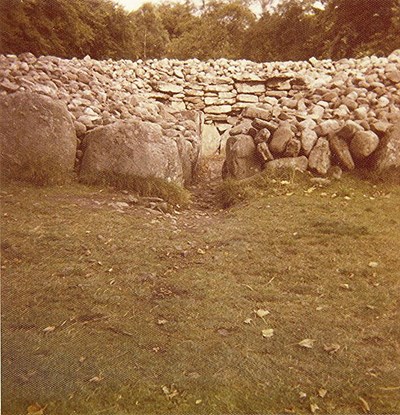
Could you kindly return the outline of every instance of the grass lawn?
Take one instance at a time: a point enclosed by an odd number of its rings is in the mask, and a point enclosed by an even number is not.
[[[359,414],[369,412],[377,414],[400,414],[400,185],[376,185],[347,177],[324,188],[308,182],[275,179],[252,189],[252,197],[224,211],[215,206],[163,213],[140,206],[116,208],[115,202],[125,201],[128,195],[105,188],[76,185],[41,187],[12,183],[1,188],[2,307],[2,398],[4,415],[24,415],[28,412],[47,415],[198,414]]]

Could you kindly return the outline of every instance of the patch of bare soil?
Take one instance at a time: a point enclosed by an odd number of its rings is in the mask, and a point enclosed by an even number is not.
[[[218,196],[217,192],[222,180],[222,174],[221,176],[223,161],[223,157],[219,156],[216,156],[203,162],[199,169],[197,183],[189,188],[192,194],[193,203],[191,207],[192,210],[209,211],[218,211],[220,207],[218,203]]]

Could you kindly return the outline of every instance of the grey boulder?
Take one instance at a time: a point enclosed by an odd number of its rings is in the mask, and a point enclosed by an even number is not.
[[[63,183],[68,179],[74,168],[76,154],[77,140],[74,124],[65,104],[48,97],[33,93],[22,92],[0,97],[0,133],[1,155],[1,173],[5,176],[17,179],[46,183]]]

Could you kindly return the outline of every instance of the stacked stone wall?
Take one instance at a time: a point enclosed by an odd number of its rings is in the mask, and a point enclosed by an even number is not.
[[[97,61],[90,58],[68,60],[49,56],[36,57],[31,54],[0,56],[0,94],[8,94],[19,91],[36,92],[63,101],[74,119],[78,137],[82,137],[87,131],[97,126],[111,124],[117,120],[138,117],[145,121],[154,122],[156,117],[150,107],[142,104],[149,102],[168,104],[172,111],[198,110],[202,112],[206,123],[212,123],[222,136],[221,142],[213,148],[221,152],[232,128],[244,118],[268,120],[270,133],[284,129],[283,123],[290,124],[293,136],[289,133],[283,134],[283,141],[288,148],[276,148],[277,139],[272,137],[272,157],[277,158],[304,155],[308,157],[316,145],[324,146],[323,140],[333,132],[341,130],[353,122],[363,131],[381,136],[394,124],[400,108],[400,52],[396,51],[387,57],[372,56],[359,59],[345,59],[338,61],[312,59],[300,62],[276,62],[258,63],[242,60],[236,61],[221,59],[204,62],[195,59],[184,61],[166,59],[143,61]],[[361,159],[360,146],[366,139],[369,143],[376,141],[374,136],[368,141],[365,135],[352,144],[352,153]],[[182,126],[164,125],[164,131],[167,136],[182,134]],[[330,151],[340,152],[342,141],[330,143]],[[260,151],[267,162],[270,156],[261,144]],[[255,108],[262,116],[251,117],[251,108]]]

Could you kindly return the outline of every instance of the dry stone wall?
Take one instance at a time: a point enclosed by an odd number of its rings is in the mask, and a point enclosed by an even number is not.
[[[97,61],[90,58],[66,60],[54,57],[36,57],[31,54],[0,56],[0,94],[4,95],[20,91],[36,92],[63,101],[73,117],[78,138],[82,138],[88,130],[131,118],[158,123],[166,137],[184,137],[187,142],[179,146],[195,145],[193,130],[187,129],[184,122],[164,116],[175,112],[198,111],[202,113],[206,124],[214,124],[204,141],[209,144],[202,154],[209,155],[226,150],[229,160],[225,169],[226,176],[241,177],[265,167],[267,163],[283,158],[307,157],[307,167],[319,174],[325,174],[332,162],[348,169],[363,164],[378,152],[382,153],[382,139],[396,122],[400,108],[400,50],[387,57],[369,57],[336,61],[311,59],[303,62],[278,62],[258,63],[242,60],[236,61],[221,59],[204,62],[195,59],[184,61],[166,59],[142,61]],[[247,152],[254,163],[250,162],[250,171],[233,168],[238,153],[243,160]],[[82,147],[78,145],[78,157],[82,156]]]

